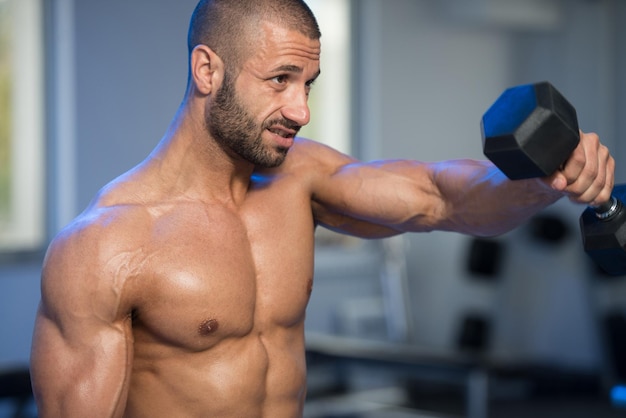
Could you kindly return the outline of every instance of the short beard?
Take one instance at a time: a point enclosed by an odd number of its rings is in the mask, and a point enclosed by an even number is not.
[[[281,165],[284,161],[289,149],[284,147],[271,148],[263,144],[261,135],[267,127],[275,125],[282,125],[298,131],[299,126],[291,121],[283,119],[269,121],[260,126],[240,102],[236,96],[234,81],[229,71],[225,71],[222,87],[216,92],[215,100],[210,110],[205,116],[205,123],[208,131],[220,147],[229,154],[234,154],[258,167],[265,168],[272,168]]]

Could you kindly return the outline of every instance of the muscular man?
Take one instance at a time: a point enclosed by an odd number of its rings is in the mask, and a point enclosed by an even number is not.
[[[301,416],[305,397],[304,316],[313,281],[314,231],[317,225],[362,237],[383,237],[405,232],[444,230],[479,235],[496,235],[517,226],[538,211],[566,195],[575,202],[598,203],[608,199],[613,185],[614,161],[595,134],[581,134],[580,144],[562,170],[549,178],[510,182],[491,163],[467,160],[432,163],[401,161],[362,163],[325,146],[295,137],[300,127],[310,122],[307,95],[319,73],[320,35],[313,15],[301,0],[202,0],[193,15],[189,35],[189,79],[185,99],[163,139],[145,161],[103,188],[87,209],[55,238],[47,252],[42,279],[42,298],[35,329],[31,366],[36,398],[41,418],[158,417],[256,417],[277,418]]]

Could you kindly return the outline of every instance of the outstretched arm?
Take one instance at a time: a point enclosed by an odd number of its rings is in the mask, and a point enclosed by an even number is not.
[[[392,235],[396,233],[444,230],[483,236],[498,235],[514,228],[542,209],[565,196],[578,203],[598,204],[608,199],[613,186],[614,160],[595,134],[581,134],[580,144],[561,170],[548,178],[510,181],[489,161],[457,160],[434,163],[402,160],[361,163],[324,149],[319,154],[319,164],[324,167],[313,186],[314,208],[318,222],[330,228],[365,237]]]
[[[39,415],[43,418],[122,417],[124,410],[131,364],[132,343],[130,317],[120,317],[119,298],[111,284],[99,271],[88,249],[75,236],[58,238],[50,247],[44,267],[42,281],[42,297],[36,320],[31,357],[31,374]]]

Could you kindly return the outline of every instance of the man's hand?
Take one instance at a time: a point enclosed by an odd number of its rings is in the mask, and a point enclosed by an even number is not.
[[[609,200],[614,184],[614,176],[615,162],[607,147],[601,143],[597,133],[583,133],[581,130],[579,143],[561,169],[545,179],[546,183],[553,189],[566,193],[572,202],[587,204],[593,206],[597,206]]]

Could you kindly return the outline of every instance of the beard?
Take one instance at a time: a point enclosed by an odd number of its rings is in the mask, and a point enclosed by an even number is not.
[[[270,120],[262,124],[257,123],[254,118],[243,105],[236,95],[234,81],[227,70],[224,76],[223,84],[216,94],[214,103],[209,113],[205,114],[205,123],[208,131],[222,149],[230,155],[234,154],[258,167],[265,168],[272,168],[281,165],[285,159],[289,149],[285,147],[272,147],[264,145],[262,139],[262,134],[268,127],[279,125],[298,131],[301,127],[292,121],[283,118]]]

